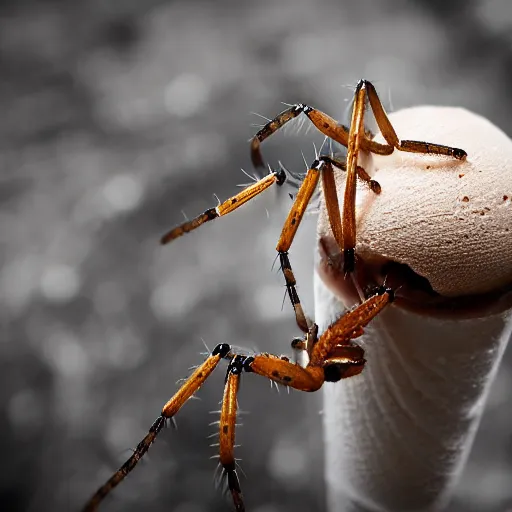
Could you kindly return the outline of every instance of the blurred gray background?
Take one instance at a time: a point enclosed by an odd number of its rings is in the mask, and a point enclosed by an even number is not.
[[[77,511],[93,491],[129,456],[191,365],[202,361],[203,341],[211,348],[220,341],[285,354],[297,330],[290,305],[283,301],[283,278],[272,266],[280,228],[290,204],[287,190],[271,191],[244,209],[162,248],[158,237],[172,226],[216,203],[213,192],[223,200],[248,181],[239,168],[251,170],[247,141],[261,121],[252,111],[271,117],[283,109],[281,102],[307,102],[339,118],[344,116],[358,78],[372,79],[389,109],[425,103],[464,106],[484,115],[512,134],[512,7],[508,0],[400,0],[360,1],[309,0],[211,1],[3,0],[0,4],[0,312],[1,324],[0,347],[0,510],[5,511]],[[237,434],[247,506],[251,512],[325,511],[322,471],[321,395],[276,392],[263,379],[246,375],[238,402],[247,413]],[[139,466],[104,503],[103,511],[164,510],[178,512],[225,511],[231,508],[212,484],[215,464],[209,436],[222,392],[224,365],[177,417],[179,430],[166,429]],[[492,393],[476,443],[450,511],[506,511],[512,501],[512,352],[508,351]],[[314,134],[295,136],[293,129],[270,140],[262,149],[269,163],[303,173],[301,150],[312,160]],[[315,217],[308,216],[290,253],[307,311],[313,311],[311,291]]]

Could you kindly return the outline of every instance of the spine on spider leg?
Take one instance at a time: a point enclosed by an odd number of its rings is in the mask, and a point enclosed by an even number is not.
[[[427,317],[395,307],[387,309],[368,326],[363,337],[368,362],[363,373],[358,377],[324,386],[324,422],[326,449],[326,475],[329,512],[370,511],[387,512],[403,510],[425,511],[438,510],[444,505],[468,455],[480,420],[487,394],[512,331],[512,317],[510,312],[478,319],[454,320]],[[317,275],[315,279],[315,317],[322,333],[345,309]]]
[[[209,209],[193,219],[173,228],[161,237],[161,244],[165,245],[182,236],[196,229],[202,225],[234,211],[267,189],[273,184],[282,185],[286,179],[285,170],[279,169],[245,188],[235,195],[218,205],[217,207]]]

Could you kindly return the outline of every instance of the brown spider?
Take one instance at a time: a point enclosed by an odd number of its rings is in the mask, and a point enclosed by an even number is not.
[[[374,86],[366,80],[361,80],[356,87],[350,128],[340,124],[324,113],[304,104],[292,105],[269,122],[252,138],[251,155],[254,166],[264,166],[259,147],[262,142],[292,119],[303,113],[310,119],[317,129],[329,138],[347,147],[346,161],[325,156],[317,158],[307,172],[283,227],[277,248],[288,294],[294,309],[298,326],[304,333],[303,339],[293,341],[293,348],[307,352],[308,362],[304,367],[285,358],[266,353],[249,356],[237,354],[229,344],[219,344],[164,406],[161,413],[132,455],[90,499],[82,510],[94,512],[108,493],[130,473],[155,440],[165,424],[203,384],[222,359],[227,359],[228,365],[221,411],[219,437],[220,459],[236,511],[244,511],[245,507],[235,465],[234,452],[238,386],[242,372],[256,373],[280,384],[304,391],[317,391],[326,382],[335,382],[361,373],[365,365],[364,350],[353,341],[363,334],[365,326],[394,299],[394,291],[384,285],[370,292],[362,303],[333,322],[322,335],[318,337],[318,327],[304,314],[296,288],[296,282],[290,263],[288,253],[301,220],[321,177],[323,197],[333,237],[343,256],[343,272],[347,275],[354,271],[356,259],[356,177],[365,182],[375,194],[380,194],[380,187],[358,163],[360,151],[389,156],[395,149],[402,151],[446,156],[461,160],[465,159],[467,153],[462,149],[426,142],[399,139],[385,112]],[[217,206],[174,228],[162,237],[161,243],[166,244],[207,222],[233,211],[274,184],[282,185],[287,177],[282,169],[268,175]],[[364,115],[368,102],[387,145],[374,141],[371,134],[364,129]],[[342,215],[340,210],[334,174],[338,169],[347,172]]]

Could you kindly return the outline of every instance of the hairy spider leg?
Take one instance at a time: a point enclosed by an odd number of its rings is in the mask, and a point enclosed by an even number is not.
[[[306,104],[298,103],[283,111],[270,121],[258,131],[251,141],[251,159],[255,167],[264,167],[264,163],[260,148],[261,143],[281,128],[291,120],[304,113],[317,129],[329,138],[346,147],[348,146],[349,128],[338,122],[328,115]],[[386,144],[380,144],[368,138],[363,141],[362,149],[376,154],[387,155],[393,153],[393,148]]]
[[[339,319],[328,327],[313,346],[311,351],[309,364],[314,366],[324,364],[325,360],[331,356],[336,347],[363,335],[364,329],[373,318],[382,312],[382,310],[394,300],[394,291],[383,286],[378,289],[377,293],[371,296],[358,306],[342,315]]]
[[[221,359],[229,356],[230,350],[230,346],[226,344],[218,344],[204,362],[193,372],[170,400],[164,406],[160,415],[153,424],[148,433],[138,445],[130,457],[112,476],[105,484],[101,486],[89,500],[83,508],[83,512],[91,512],[96,511],[98,507],[103,500],[135,467],[145,453],[147,452],[166,423],[166,420],[173,418],[190,397],[198,390],[217,366]]]
[[[364,132],[364,137],[361,141],[361,150],[381,155],[389,155],[396,149],[403,151],[447,156],[462,160],[466,158],[467,154],[463,149],[423,141],[403,140],[399,139],[385,111],[374,86],[370,81],[363,79],[356,86],[354,97],[356,99],[359,89],[365,89],[368,98],[378,126],[387,144],[382,144],[372,140],[370,132]],[[264,164],[260,148],[261,143],[291,120],[304,113],[317,129],[329,138],[348,148],[350,128],[338,122],[328,115],[304,103],[297,103],[284,110],[260,129],[253,138],[251,142],[251,159],[255,167],[263,167]]]
[[[285,278],[285,283],[289,297],[295,312],[297,324],[302,331],[306,333],[308,332],[311,321],[307,319],[302,307],[300,301],[296,288],[296,280],[289,259],[288,252],[293,242],[295,235],[309,203],[318,183],[323,163],[316,159],[308,170],[304,179],[301,184],[291,208],[285,221],[276,247],[280,259],[281,269]]]
[[[340,248],[344,247],[343,228],[336,185],[334,175],[334,166],[344,171],[347,169],[345,162],[327,156],[323,156],[319,159],[326,164],[322,171],[322,187],[324,199],[324,203],[328,214],[329,221],[334,238]],[[379,183],[372,179],[361,166],[356,166],[356,175],[369,186],[373,193],[380,194],[381,190]]]
[[[350,126],[349,138],[347,147],[346,168],[347,168],[342,217],[343,229],[343,238],[342,245],[344,257],[344,273],[354,272],[355,260],[356,228],[356,210],[355,206],[356,198],[356,171],[361,141],[364,135],[364,113],[366,100],[366,96],[364,87],[360,82],[356,89]]]
[[[303,332],[308,332],[311,323],[304,314],[296,288],[297,283],[290,262],[288,252],[293,242],[295,236],[321,175],[325,203],[330,223],[335,239],[341,248],[343,241],[343,232],[338,197],[334,177],[334,166],[346,171],[346,166],[344,162],[323,155],[311,165],[301,185],[285,222],[276,248],[278,252],[288,294],[296,315],[296,322]],[[380,185],[367,174],[362,167],[356,166],[357,176],[367,183],[375,193],[380,193]]]
[[[362,79],[358,84],[356,91],[357,96],[357,89],[365,89],[371,108],[380,131],[382,135],[388,144],[401,151],[445,156],[454,158],[458,160],[464,160],[467,156],[466,151],[458,148],[427,142],[411,140],[400,140],[397,135],[386,113],[374,86],[370,81]]]
[[[276,248],[278,252],[288,294],[296,315],[296,322],[303,332],[307,332],[311,324],[304,313],[296,287],[296,280],[290,262],[288,253],[311,198],[317,186],[320,176],[322,176],[322,180],[325,202],[334,236],[341,248],[343,241],[343,231],[338,198],[334,178],[334,172],[333,165],[346,170],[344,162],[327,157],[319,157],[309,168],[296,196],[293,204],[284,223]],[[356,174],[364,180],[375,193],[380,193],[380,185],[374,180],[360,167],[356,165]]]
[[[83,508],[83,512],[94,512],[105,498],[134,468],[149,449],[168,420],[172,418],[203,384],[223,358],[230,361],[227,373],[221,411],[219,440],[220,452],[220,461],[227,477],[228,486],[237,512],[244,512],[244,505],[241,489],[236,472],[234,453],[237,406],[237,395],[241,370],[269,378],[273,381],[302,391],[311,392],[318,390],[326,382],[334,382],[359,374],[365,366],[364,349],[351,341],[363,334],[365,326],[393,300],[394,295],[392,290],[382,287],[376,293],[354,309],[346,313],[330,326],[320,338],[316,340],[317,327],[314,323],[306,336],[305,342],[310,358],[306,368],[292,362],[286,357],[265,353],[248,356],[237,355],[229,344],[218,344],[208,357],[191,375],[169,401],[165,404],[159,417],[155,420],[148,433],[137,446],[133,454],[89,500]]]
[[[236,461],[234,455],[236,422],[238,405],[237,402],[237,395],[239,387],[240,377],[246,357],[239,355],[235,355],[230,362],[228,366],[222,403],[219,427],[219,442],[220,460],[230,493],[232,497],[236,512],[244,512],[245,508],[241,488],[236,470]]]
[[[375,180],[367,173],[363,167],[356,165],[356,171],[357,177],[364,183],[376,194],[381,194],[381,187],[379,183]],[[325,155],[318,158],[328,164],[337,168],[344,172],[348,171],[347,170],[346,163],[346,158],[341,159],[335,155],[329,156]]]
[[[250,185],[237,194],[228,199],[214,208],[210,208],[190,221],[187,221],[167,232],[161,239],[161,244],[166,244],[187,233],[194,230],[205,223],[227,214],[235,210],[267,189],[274,184],[281,185],[286,181],[286,175],[283,168],[269,174],[255,183]]]

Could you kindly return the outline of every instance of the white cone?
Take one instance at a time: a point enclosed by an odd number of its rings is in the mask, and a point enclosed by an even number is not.
[[[402,309],[395,302],[370,323],[360,342],[366,352],[367,363],[362,374],[338,383],[325,385],[324,421],[329,512],[376,511],[382,512],[433,511],[442,509],[466,459],[482,414],[484,403],[512,330],[512,316],[509,310],[512,282],[512,141],[488,121],[463,109],[419,107],[395,113],[389,117],[400,137],[455,146],[467,150],[468,158],[462,162],[439,157],[397,152],[387,157],[361,156],[360,163],[383,187],[379,196],[359,186],[357,194],[357,239],[356,254],[366,262],[377,264],[391,260],[407,266],[426,279],[441,297],[449,297],[456,302],[459,297],[475,297],[473,318],[451,315],[451,309],[441,318]],[[315,317],[321,332],[345,311],[341,300],[350,301],[339,284],[344,278],[333,272],[315,275]],[[335,249],[325,207],[320,208],[318,233],[328,251]],[[493,292],[503,293],[502,307],[485,309]],[[340,172],[336,177],[338,196],[343,197],[345,175]],[[414,310],[421,310],[422,302],[415,295]]]

